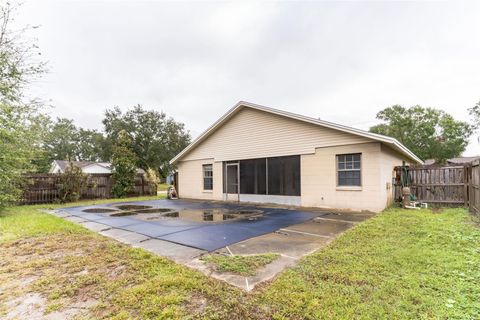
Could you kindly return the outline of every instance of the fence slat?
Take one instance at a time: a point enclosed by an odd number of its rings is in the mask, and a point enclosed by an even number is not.
[[[409,179],[408,179],[412,194],[415,195],[418,201],[435,204],[450,205],[467,205],[469,197],[468,192],[468,186],[469,180],[467,175],[471,173],[466,166],[453,166],[449,165],[444,167],[434,166],[413,166],[408,168]],[[395,190],[395,199],[401,198],[401,178],[399,181],[398,177],[402,177],[404,173],[401,166],[395,168],[397,178]]]
[[[58,174],[29,174],[24,177],[26,182],[20,204],[29,204],[50,203],[58,201],[60,196],[59,191],[60,184]],[[111,174],[88,174],[87,185],[81,192],[81,199],[91,199],[112,198],[112,192],[113,180]],[[157,191],[156,186],[145,181],[144,176],[140,174],[136,176],[134,190],[129,196],[156,195]]]
[[[469,208],[471,213],[476,215],[480,215],[480,160],[475,160],[477,161],[473,162],[469,168],[470,172],[469,191]]]

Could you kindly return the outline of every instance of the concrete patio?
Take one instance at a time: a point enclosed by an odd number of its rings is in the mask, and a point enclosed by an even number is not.
[[[150,236],[141,230],[142,224],[137,228],[124,229],[124,223],[111,223],[112,219],[128,219],[124,217],[108,218],[99,218],[86,213],[78,214],[87,208],[109,208],[120,203],[105,205],[70,208],[55,211],[51,211],[52,214],[81,225],[88,229],[126,244],[143,249],[200,271],[207,275],[227,282],[248,291],[252,290],[257,284],[271,279],[287,267],[292,266],[302,257],[311,253],[325,246],[343,232],[358,223],[372,216],[372,213],[357,213],[335,212],[311,209],[308,212],[302,208],[281,208],[277,206],[257,206],[226,203],[191,201],[179,200],[173,203],[167,200],[146,201],[148,202],[125,203],[129,205],[146,205],[157,208],[165,208],[175,206],[175,210],[185,210],[195,208],[225,208],[229,210],[256,210],[261,211],[270,219],[269,213],[273,218],[278,214],[287,214],[283,216],[278,216],[280,220],[291,214],[292,219],[287,222],[282,220],[282,227],[269,232],[252,233],[239,242],[234,239],[219,239],[220,242],[229,240],[229,244],[215,250],[207,250]],[[220,273],[208,267],[199,257],[205,254],[244,255],[264,254],[262,253],[276,253],[281,256],[273,262],[258,270],[255,276],[246,277],[227,273]],[[226,235],[231,229],[235,232],[244,230],[245,219],[239,219],[232,222],[224,222],[206,223],[213,230],[224,230]],[[275,227],[277,222],[262,218],[257,220],[248,221],[248,225],[254,229],[260,225],[263,231]],[[188,237],[190,233],[203,235],[196,230],[197,226],[179,233]],[[159,221],[159,228],[163,228],[161,223],[173,223],[171,218]],[[300,212],[300,222],[295,212]],[[241,224],[241,229],[235,229],[237,224]],[[203,228],[203,224],[199,228]]]

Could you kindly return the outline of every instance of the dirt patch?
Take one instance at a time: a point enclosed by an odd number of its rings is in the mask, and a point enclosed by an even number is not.
[[[4,263],[0,267],[0,282],[2,286],[0,293],[0,308],[7,319],[68,319],[88,310],[92,304],[97,304],[100,296],[98,292],[104,276],[108,276],[109,264],[95,265],[98,247],[105,247],[104,241],[96,236],[85,236],[81,235],[71,236],[59,235],[18,241],[0,246]],[[109,277],[115,278],[122,273],[117,271]]]
[[[432,213],[437,214],[439,214],[443,212],[443,208],[439,207],[435,207],[431,208]]]
[[[188,308],[190,314],[198,314],[202,313],[205,309],[207,305],[207,300],[202,294],[194,292],[191,296],[189,300],[189,304],[187,308]]]
[[[134,249],[110,239],[93,234],[58,234],[1,244],[2,260],[0,264],[0,318],[13,319],[37,319],[108,318],[120,312],[130,318],[160,318],[166,316],[167,310],[174,319],[203,312],[206,307],[219,299],[216,290],[194,294],[198,288],[204,288],[212,285],[209,280],[202,278],[196,273],[160,257],[154,256],[138,249]],[[226,292],[224,287],[218,294]]]
[[[127,267],[124,265],[119,265],[115,266],[112,266],[108,268],[107,274],[106,274],[109,279],[115,279],[119,277],[125,272],[126,272]]]
[[[8,312],[5,316],[5,320],[16,319],[40,319],[44,320],[63,319],[71,319],[78,315],[95,306],[99,301],[91,299],[90,300],[80,301],[72,304],[66,308],[59,310],[50,312],[48,309],[48,302],[46,298],[39,293],[28,293],[24,295],[9,301],[6,304]],[[57,306],[53,305],[54,309]]]
[[[45,306],[45,298],[43,298],[41,294],[37,293],[29,293],[25,295],[9,301],[5,304],[7,305],[9,311],[6,315],[5,319],[39,319],[44,316]]]

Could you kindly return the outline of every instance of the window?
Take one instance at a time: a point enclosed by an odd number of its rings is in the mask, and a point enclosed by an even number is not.
[[[361,186],[361,154],[346,154],[342,155],[337,155],[337,169],[338,173],[337,186]]]
[[[203,166],[203,189],[206,190],[213,190],[213,177],[212,164],[206,164],[204,165]]]

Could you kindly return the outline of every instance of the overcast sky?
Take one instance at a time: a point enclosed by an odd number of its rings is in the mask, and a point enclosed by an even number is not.
[[[184,122],[194,138],[237,102],[243,100],[365,129],[377,123],[375,113],[392,104],[431,106],[445,110],[458,119],[468,120],[467,109],[480,100],[480,2],[299,2],[263,3],[242,1],[231,2],[89,1],[56,1],[26,0],[19,11],[18,23],[42,26],[34,32],[44,58],[48,63],[49,73],[30,90],[54,106],[50,113],[54,116],[73,118],[81,127],[101,129],[104,109],[116,106],[126,109],[136,104],[152,109],[162,110],[179,121]],[[480,154],[480,144],[473,137],[465,155]]]

